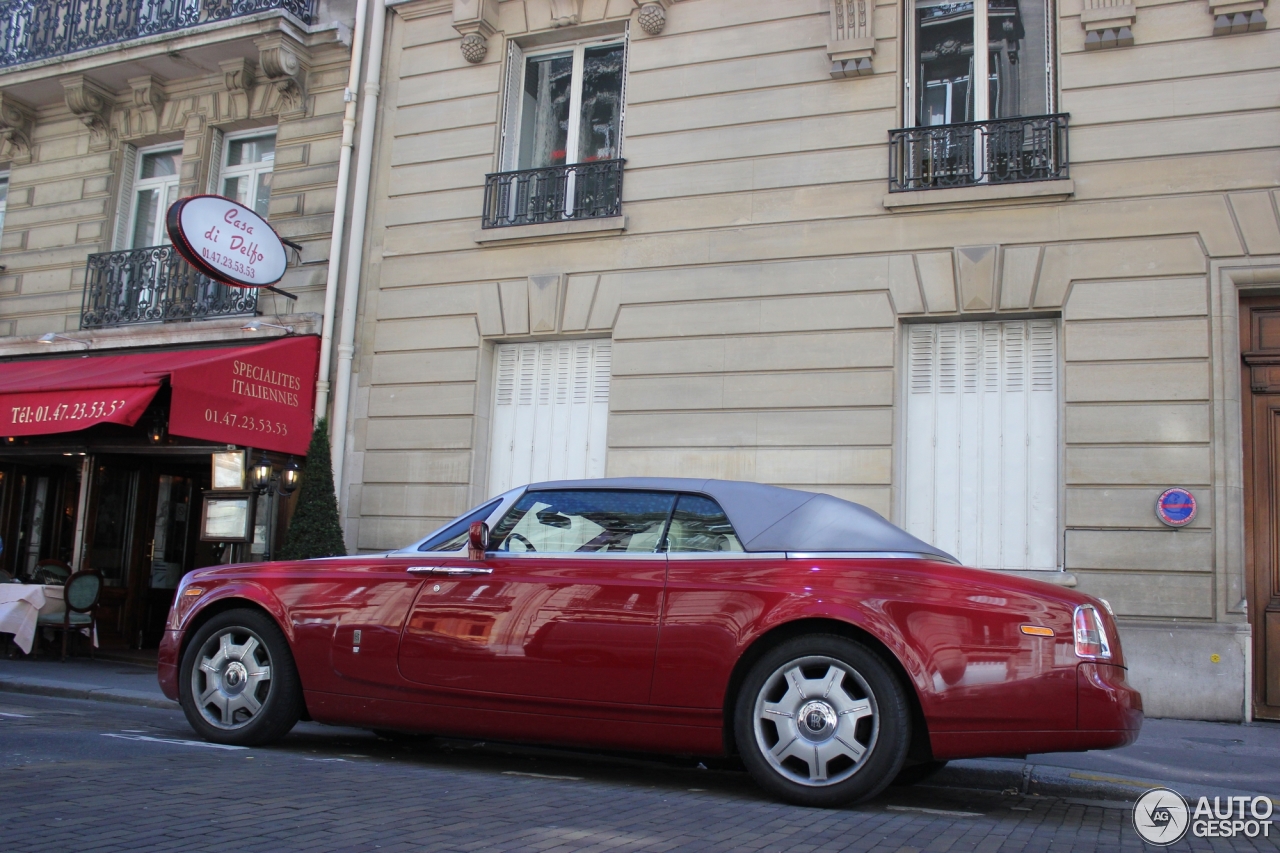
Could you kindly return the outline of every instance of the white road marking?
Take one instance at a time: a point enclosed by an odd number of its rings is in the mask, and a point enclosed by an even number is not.
[[[905,812],[917,812],[934,815],[958,817],[983,817],[983,813],[978,813],[962,811],[944,810],[919,807],[890,805],[885,807],[887,810]]]
[[[247,750],[249,747],[219,744],[200,741],[177,739],[156,738],[144,735],[140,735],[109,733],[102,733],[102,736],[135,741],[141,741],[174,745],[210,748],[226,750]]]
[[[20,714],[12,713],[0,712],[0,717],[15,718],[30,718],[31,715]]]
[[[510,771],[503,771],[502,775],[506,775],[537,778],[543,779],[577,781],[582,781],[583,777],[563,775],[553,775],[530,772]]]

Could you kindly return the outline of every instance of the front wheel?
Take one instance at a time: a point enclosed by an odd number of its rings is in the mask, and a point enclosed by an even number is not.
[[[788,801],[804,806],[829,807],[867,799],[882,791],[897,776],[905,761],[910,738],[910,712],[902,686],[880,657],[860,643],[835,635],[807,635],[784,642],[764,655],[750,671],[737,698],[734,729],[737,746],[752,777],[764,789]]]
[[[180,704],[191,726],[200,736],[212,742],[246,746],[269,743],[284,737],[298,721],[302,706],[301,686],[286,638],[272,619],[257,611],[240,609],[217,614],[196,632],[183,655],[179,673]]]

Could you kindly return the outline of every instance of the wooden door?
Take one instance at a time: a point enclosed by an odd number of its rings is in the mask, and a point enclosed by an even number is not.
[[[1246,570],[1248,586],[1248,609],[1254,644],[1254,716],[1265,719],[1280,719],[1280,296],[1243,299],[1241,303],[1241,338],[1243,358],[1243,422],[1246,511]]]

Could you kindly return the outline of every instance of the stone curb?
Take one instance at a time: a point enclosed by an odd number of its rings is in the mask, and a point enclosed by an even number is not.
[[[0,692],[48,696],[109,702],[168,710],[179,710],[179,704],[162,696],[158,696],[140,691],[70,683],[54,684],[39,680],[18,680],[5,678],[0,680]]]
[[[1130,805],[1144,792],[1156,787],[1170,787],[1185,796],[1256,796],[1257,793],[1194,783],[1128,778],[1076,769],[1026,763],[1016,769],[998,761],[971,759],[953,763],[923,784],[940,787],[975,789],[1000,791],[1012,795],[1074,798]]]

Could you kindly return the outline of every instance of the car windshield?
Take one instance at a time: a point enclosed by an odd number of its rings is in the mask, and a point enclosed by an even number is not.
[[[459,550],[467,543],[469,536],[469,528],[473,522],[486,520],[500,502],[499,499],[491,501],[461,517],[439,533],[433,536],[419,546],[417,551],[430,551],[445,552]]]
[[[571,553],[612,552],[653,553],[658,549],[676,500],[676,494],[655,492],[588,490],[567,491],[531,491],[522,496],[496,527],[491,537],[491,549],[508,552]]]

